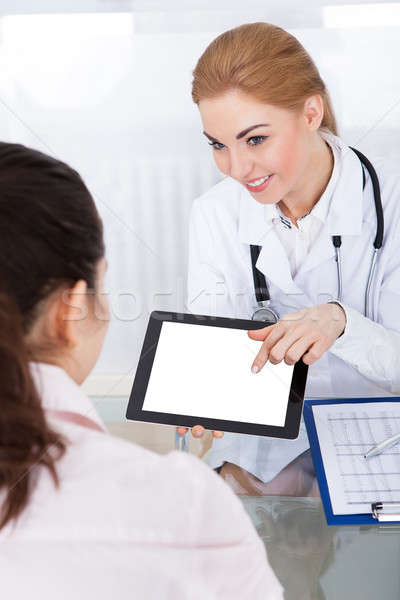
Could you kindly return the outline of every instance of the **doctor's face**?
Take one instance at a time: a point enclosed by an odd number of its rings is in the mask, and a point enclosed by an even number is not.
[[[200,100],[199,107],[205,135],[212,146],[215,160],[220,171],[241,183],[258,202],[265,204],[277,203],[290,193],[295,192],[297,187],[303,185],[316,128],[314,124],[310,124],[304,112],[296,112],[263,103],[237,90],[232,90],[216,98]]]

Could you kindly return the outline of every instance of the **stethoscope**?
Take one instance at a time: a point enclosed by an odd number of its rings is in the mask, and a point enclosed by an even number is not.
[[[373,245],[374,249],[365,293],[365,306],[364,313],[367,318],[370,313],[370,297],[372,281],[375,273],[378,252],[382,246],[384,230],[384,219],[379,182],[377,174],[373,166],[367,158],[358,150],[351,148],[368,171],[372,182],[377,222],[377,230],[375,239]],[[270,306],[270,295],[268,286],[264,274],[257,269],[256,265],[262,246],[251,245],[250,248],[255,294],[258,307],[253,314],[252,319],[254,320],[267,322],[272,325],[279,320],[279,315]],[[341,254],[340,250],[342,241],[340,235],[332,236],[332,242],[335,249],[337,267],[338,287],[338,291],[337,300],[340,302],[342,298],[342,271]],[[366,183],[364,168],[362,168],[363,176],[363,191]]]

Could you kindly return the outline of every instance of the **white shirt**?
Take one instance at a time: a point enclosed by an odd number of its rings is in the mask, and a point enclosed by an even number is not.
[[[256,267],[265,274],[271,297],[271,306],[280,316],[322,303],[337,299],[338,288],[337,265],[331,236],[342,235],[342,245],[343,305],[347,319],[345,332],[309,371],[305,397],[377,397],[400,393],[400,178],[398,173],[381,160],[369,157],[378,174],[385,219],[384,243],[379,255],[371,293],[372,314],[367,318],[363,315],[366,289],[376,231],[376,216],[372,184],[367,172],[364,190],[362,166],[357,156],[341,139],[326,132],[320,132],[335,152],[334,172],[323,197],[327,201],[320,216],[321,225],[317,233],[309,236],[310,246],[299,264],[290,262],[290,246],[280,236],[271,216],[276,217],[276,206],[258,203],[241,184],[227,177],[194,202],[191,212],[188,285],[188,307],[193,313],[250,319],[256,307],[249,244],[262,246]],[[266,482],[272,479],[280,470],[308,447],[307,436],[303,424],[297,440],[287,441],[227,433],[221,440],[214,440],[210,464],[215,467],[226,461],[237,464]],[[318,202],[310,215],[318,213]]]
[[[224,482],[200,461],[186,454],[174,452],[166,456],[160,456],[110,435],[52,417],[51,425],[69,440],[66,455],[56,464],[62,487],[56,490],[47,472],[41,468],[31,473],[38,479],[28,506],[14,526],[9,525],[0,532],[0,576],[2,597],[12,600],[55,600],[92,598],[103,600],[112,598],[145,600],[184,599],[283,599],[282,590],[267,562],[264,548],[241,504]],[[78,386],[59,367],[36,363],[31,368],[45,408],[49,411],[71,411],[88,417],[104,428],[93,406]]]

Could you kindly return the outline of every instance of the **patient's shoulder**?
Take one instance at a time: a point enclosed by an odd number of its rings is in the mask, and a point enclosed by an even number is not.
[[[21,518],[21,526],[24,530],[23,537],[44,538],[67,538],[123,539],[131,542],[176,545],[201,546],[205,544],[231,545],[241,543],[249,537],[254,541],[254,532],[240,502],[224,482],[208,466],[198,459],[185,453],[175,452],[165,455],[159,455],[129,442],[101,433],[74,426],[66,426],[63,433],[70,439],[66,454],[56,465],[61,486],[56,490],[47,472],[42,470],[28,508]]]

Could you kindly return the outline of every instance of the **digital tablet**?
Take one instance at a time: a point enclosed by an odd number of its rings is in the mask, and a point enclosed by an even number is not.
[[[268,362],[258,374],[252,374],[251,365],[262,343],[251,340],[247,334],[248,330],[260,329],[266,326],[264,322],[158,311],[151,313],[127,409],[126,418],[131,420],[191,427],[199,423],[208,429],[290,439],[298,437],[308,367],[301,361],[292,366],[281,363],[274,365]]]

